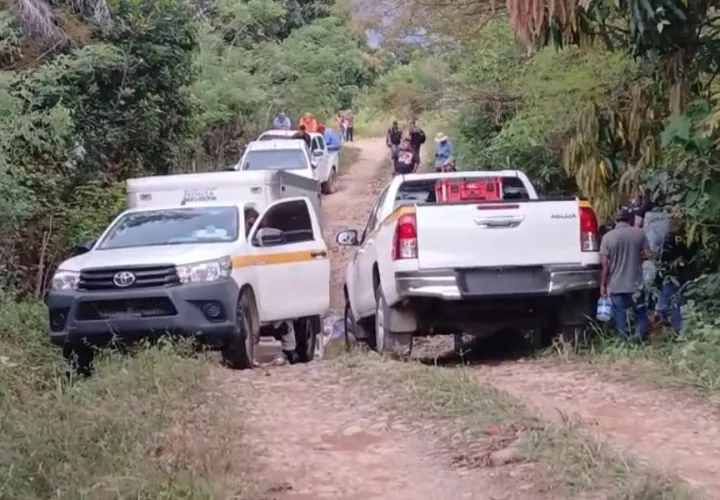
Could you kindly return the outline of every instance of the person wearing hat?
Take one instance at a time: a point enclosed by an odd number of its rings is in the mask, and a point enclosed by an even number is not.
[[[441,132],[436,135],[435,142],[436,146],[435,155],[435,168],[436,172],[443,171],[443,167],[449,159],[455,155],[455,149],[453,144],[444,133]]]
[[[634,214],[626,208],[621,208],[616,215],[616,225],[602,237],[600,248],[601,265],[600,286],[601,296],[611,298],[615,326],[623,340],[635,340],[646,341],[649,329],[647,298],[643,281],[643,261],[650,257],[650,246],[643,229],[634,226]],[[632,310],[635,317],[637,335],[631,336],[628,324],[629,314]]]

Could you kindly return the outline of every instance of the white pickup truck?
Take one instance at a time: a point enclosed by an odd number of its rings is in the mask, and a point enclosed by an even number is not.
[[[309,150],[316,173],[323,194],[332,194],[335,190],[339,168],[340,154],[340,150],[329,148],[322,133],[310,133],[311,142]],[[279,130],[276,129],[263,132],[256,141],[273,141],[285,139],[291,139],[299,131],[293,130]]]
[[[598,294],[599,266],[599,237],[596,217],[589,203],[577,199],[565,200],[540,199],[526,175],[518,171],[492,171],[396,175],[379,196],[361,233],[352,229],[339,232],[336,239],[339,245],[358,247],[353,260],[347,266],[344,285],[346,329],[375,349],[399,355],[408,355],[414,336],[463,333],[482,337],[510,329],[541,331],[543,336],[564,330],[582,328],[593,312]],[[494,201],[468,198],[448,201],[438,189],[443,180],[456,186],[469,182],[493,182],[500,194]]]

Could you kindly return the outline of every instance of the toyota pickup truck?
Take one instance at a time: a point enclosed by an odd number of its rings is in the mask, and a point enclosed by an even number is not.
[[[503,171],[408,174],[394,177],[378,197],[362,230],[350,229],[339,232],[336,238],[338,245],[357,247],[353,260],[347,265],[344,284],[346,329],[378,351],[401,355],[409,354],[414,336],[464,333],[476,336],[486,336],[506,330],[540,331],[542,335],[583,328],[594,310],[598,294],[599,272],[599,240],[597,219],[591,205],[578,199],[541,199],[525,174],[519,171]]]
[[[262,336],[277,336],[291,321],[296,335],[296,352],[301,363],[312,360],[322,317],[328,311],[330,302],[330,263],[308,180],[288,172],[214,172],[128,179],[127,187],[130,208],[116,218],[97,240],[78,246],[74,256],[59,265],[46,298],[51,342],[63,348],[64,355],[84,366],[92,361],[93,347],[103,347],[117,340],[125,343],[171,335],[191,338],[208,347],[220,350],[226,366],[239,369],[252,368],[255,348]]]

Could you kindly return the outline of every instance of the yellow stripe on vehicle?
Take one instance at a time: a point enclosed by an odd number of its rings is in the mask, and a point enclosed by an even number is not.
[[[374,238],[381,228],[388,226],[394,223],[401,217],[404,215],[415,214],[416,211],[414,206],[404,206],[400,207],[392,212],[384,219],[380,223],[377,228],[370,233],[368,235],[365,239],[366,242]]]
[[[324,260],[328,258],[327,251],[319,249],[317,250],[301,251],[261,255],[240,256],[232,258],[233,268],[239,268],[255,266],[261,266],[305,262],[317,260]],[[324,251],[324,255],[321,255]]]

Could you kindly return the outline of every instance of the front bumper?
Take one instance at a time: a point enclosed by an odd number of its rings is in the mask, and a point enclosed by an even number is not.
[[[229,278],[207,283],[196,283],[154,288],[102,291],[51,291],[46,300],[49,316],[51,342],[60,346],[82,341],[92,345],[101,346],[109,344],[113,340],[132,341],[150,338],[157,338],[167,334],[198,338],[201,342],[217,347],[224,345],[225,339],[236,332],[236,309],[239,290],[234,280]]]
[[[460,300],[472,298],[528,295],[535,296],[559,296],[578,291],[597,289],[599,285],[600,270],[598,266],[545,266],[544,267],[510,268],[443,269],[426,271],[395,272],[395,280],[398,293],[401,298],[422,297],[446,300]],[[472,274],[479,272],[486,273],[486,278],[478,278]]]

